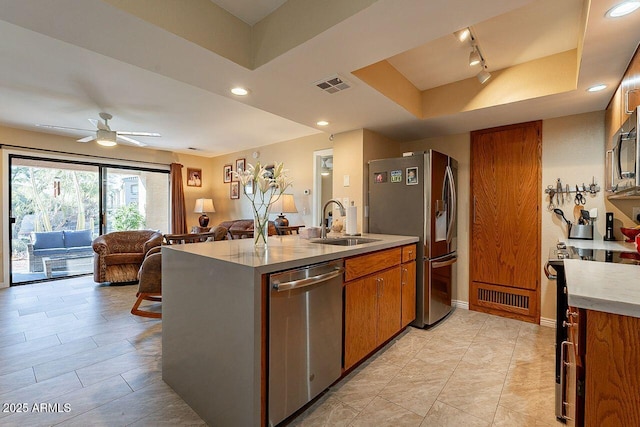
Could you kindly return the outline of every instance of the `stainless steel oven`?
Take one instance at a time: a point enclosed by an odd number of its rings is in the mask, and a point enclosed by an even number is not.
[[[569,316],[568,294],[564,263],[564,259],[577,259],[585,261],[606,262],[640,265],[640,253],[636,252],[599,249],[585,249],[568,246],[562,242],[550,250],[548,261],[545,266],[545,273],[550,280],[555,280],[557,285],[556,292],[557,301],[556,318],[555,381],[555,409],[556,417],[565,423],[568,418],[565,405],[567,392],[564,388],[566,375],[566,368],[570,363],[570,355],[563,351],[563,347],[568,343],[566,323]]]

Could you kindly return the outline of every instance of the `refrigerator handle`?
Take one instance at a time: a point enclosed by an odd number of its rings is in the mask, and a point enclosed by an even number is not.
[[[452,230],[456,220],[457,198],[455,187],[455,183],[453,173],[450,166],[447,164],[446,171],[446,176],[445,178],[448,183],[450,188],[449,197],[450,198],[451,214],[447,228],[447,242],[450,244],[453,236],[453,230]]]

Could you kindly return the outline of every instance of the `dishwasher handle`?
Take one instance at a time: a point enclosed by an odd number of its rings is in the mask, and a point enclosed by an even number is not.
[[[292,290],[294,289],[301,288],[317,284],[326,281],[330,280],[341,275],[344,271],[344,267],[337,267],[332,271],[327,273],[321,274],[315,276],[297,280],[294,280],[282,283],[274,283],[272,288],[279,292]]]

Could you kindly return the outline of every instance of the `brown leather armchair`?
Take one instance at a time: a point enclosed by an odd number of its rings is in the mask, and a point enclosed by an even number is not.
[[[229,232],[227,238],[230,240],[236,238],[247,238],[253,236],[254,220],[252,219],[242,219],[236,220],[225,221],[219,224],[219,226],[227,228]],[[269,220],[268,225],[268,236],[276,235],[277,233],[274,222]],[[243,231],[247,231],[246,235]]]
[[[132,230],[107,233],[96,238],[93,242],[92,247],[94,251],[94,281],[99,283],[108,282],[113,283],[132,282],[137,280],[138,272],[147,252],[152,248],[162,244],[162,234],[152,230]]]
[[[136,295],[137,299],[134,304],[131,310],[132,314],[145,317],[158,318],[162,317],[161,312],[145,310],[139,308],[143,300],[159,302],[163,299],[161,298],[162,290],[162,272],[161,247],[153,247],[147,254],[138,272],[138,291]],[[167,245],[210,241],[225,240],[227,233],[227,228],[218,226],[209,232],[202,233],[182,234],[165,234],[164,241]]]

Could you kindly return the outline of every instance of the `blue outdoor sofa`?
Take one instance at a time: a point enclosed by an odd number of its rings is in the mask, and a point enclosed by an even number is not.
[[[29,268],[29,272],[42,272],[44,269],[42,259],[45,257],[53,258],[74,257],[93,257],[92,240],[93,242],[91,230],[60,230],[62,231],[42,232],[31,232],[31,238],[32,242],[27,245],[28,252]]]

